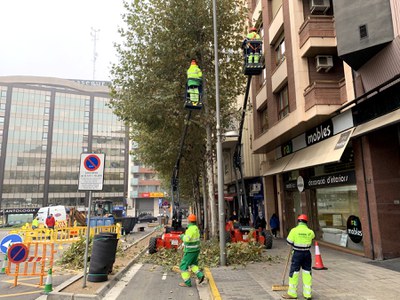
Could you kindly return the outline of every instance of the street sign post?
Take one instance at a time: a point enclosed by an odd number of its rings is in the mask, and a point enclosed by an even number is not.
[[[87,217],[86,245],[85,247],[84,262],[83,287],[84,289],[86,286],[87,264],[90,233],[90,218],[91,212],[92,192],[93,190],[100,191],[103,189],[103,183],[105,160],[105,154],[87,153],[81,153],[81,159],[78,190],[89,191],[89,197]]]
[[[104,167],[105,163],[105,154],[81,153],[81,158],[79,178],[79,183],[78,190],[85,191],[102,190],[103,188]]]
[[[1,240],[0,245],[0,249],[2,253],[7,254],[7,251],[9,247],[13,244],[18,243],[22,243],[23,240],[21,236],[16,234],[11,234],[6,236]]]

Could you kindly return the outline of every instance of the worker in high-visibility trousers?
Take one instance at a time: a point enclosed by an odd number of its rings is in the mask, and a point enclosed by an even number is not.
[[[288,244],[292,246],[293,250],[292,260],[289,275],[289,284],[288,293],[281,297],[285,299],[297,299],[297,289],[300,270],[302,268],[303,293],[303,297],[308,300],[312,298],[312,259],[310,249],[312,241],[315,237],[315,233],[307,225],[308,219],[307,215],[303,214],[298,217],[298,225],[290,231],[286,240]]]
[[[200,100],[200,94],[202,90],[202,72],[197,63],[197,59],[191,59],[191,64],[187,71],[187,93],[189,97],[187,98],[193,103],[191,104],[197,105]]]
[[[193,273],[195,273],[199,281],[199,284],[204,281],[204,274],[200,270],[198,266],[198,258],[200,251],[200,232],[198,227],[196,224],[196,217],[193,213],[188,216],[188,227],[184,234],[183,233],[180,237],[184,245],[184,255],[181,261],[180,266],[181,276],[184,282],[181,282],[179,285],[183,287],[191,287],[192,285],[190,277],[189,267]]]

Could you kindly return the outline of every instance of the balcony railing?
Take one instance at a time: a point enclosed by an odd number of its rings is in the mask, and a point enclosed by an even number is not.
[[[337,81],[315,81],[306,88],[304,92],[305,104],[305,111],[317,105],[342,105],[348,99],[345,96],[345,83],[344,79]]]
[[[334,17],[325,15],[323,16],[317,16],[309,15],[301,26],[299,30],[299,38],[300,48],[304,54],[304,56],[311,56],[315,55],[311,48],[336,48],[336,33],[335,28]],[[305,47],[308,49],[301,49]],[[322,54],[328,54],[327,52]]]

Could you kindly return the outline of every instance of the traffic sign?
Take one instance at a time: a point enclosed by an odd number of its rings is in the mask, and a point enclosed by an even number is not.
[[[97,190],[103,190],[103,183],[105,160],[105,154],[85,153],[81,153],[81,160],[78,190],[86,190],[90,191]]]
[[[8,258],[11,262],[16,263],[20,263],[25,261],[28,256],[29,251],[27,246],[21,243],[18,243],[11,245],[8,251]]]
[[[85,169],[89,171],[90,172],[96,171],[100,166],[101,164],[100,158],[96,155],[92,154],[87,156],[84,158],[84,165]]]
[[[0,244],[1,252],[5,254],[7,254],[7,251],[11,244],[18,243],[22,243],[23,240],[21,236],[16,234],[11,234],[6,236],[1,240]]]

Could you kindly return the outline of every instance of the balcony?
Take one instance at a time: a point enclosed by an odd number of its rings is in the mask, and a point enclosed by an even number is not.
[[[305,111],[307,111],[315,106],[323,105],[326,106],[336,105],[339,106],[343,104],[346,100],[345,93],[345,83],[344,79],[337,81],[315,81],[306,88],[304,92],[305,104]]]
[[[318,15],[309,15],[301,26],[299,30],[299,34],[300,52],[301,57],[313,57],[318,54],[333,55],[337,55],[337,46],[335,26],[334,17],[325,15],[322,16]]]

